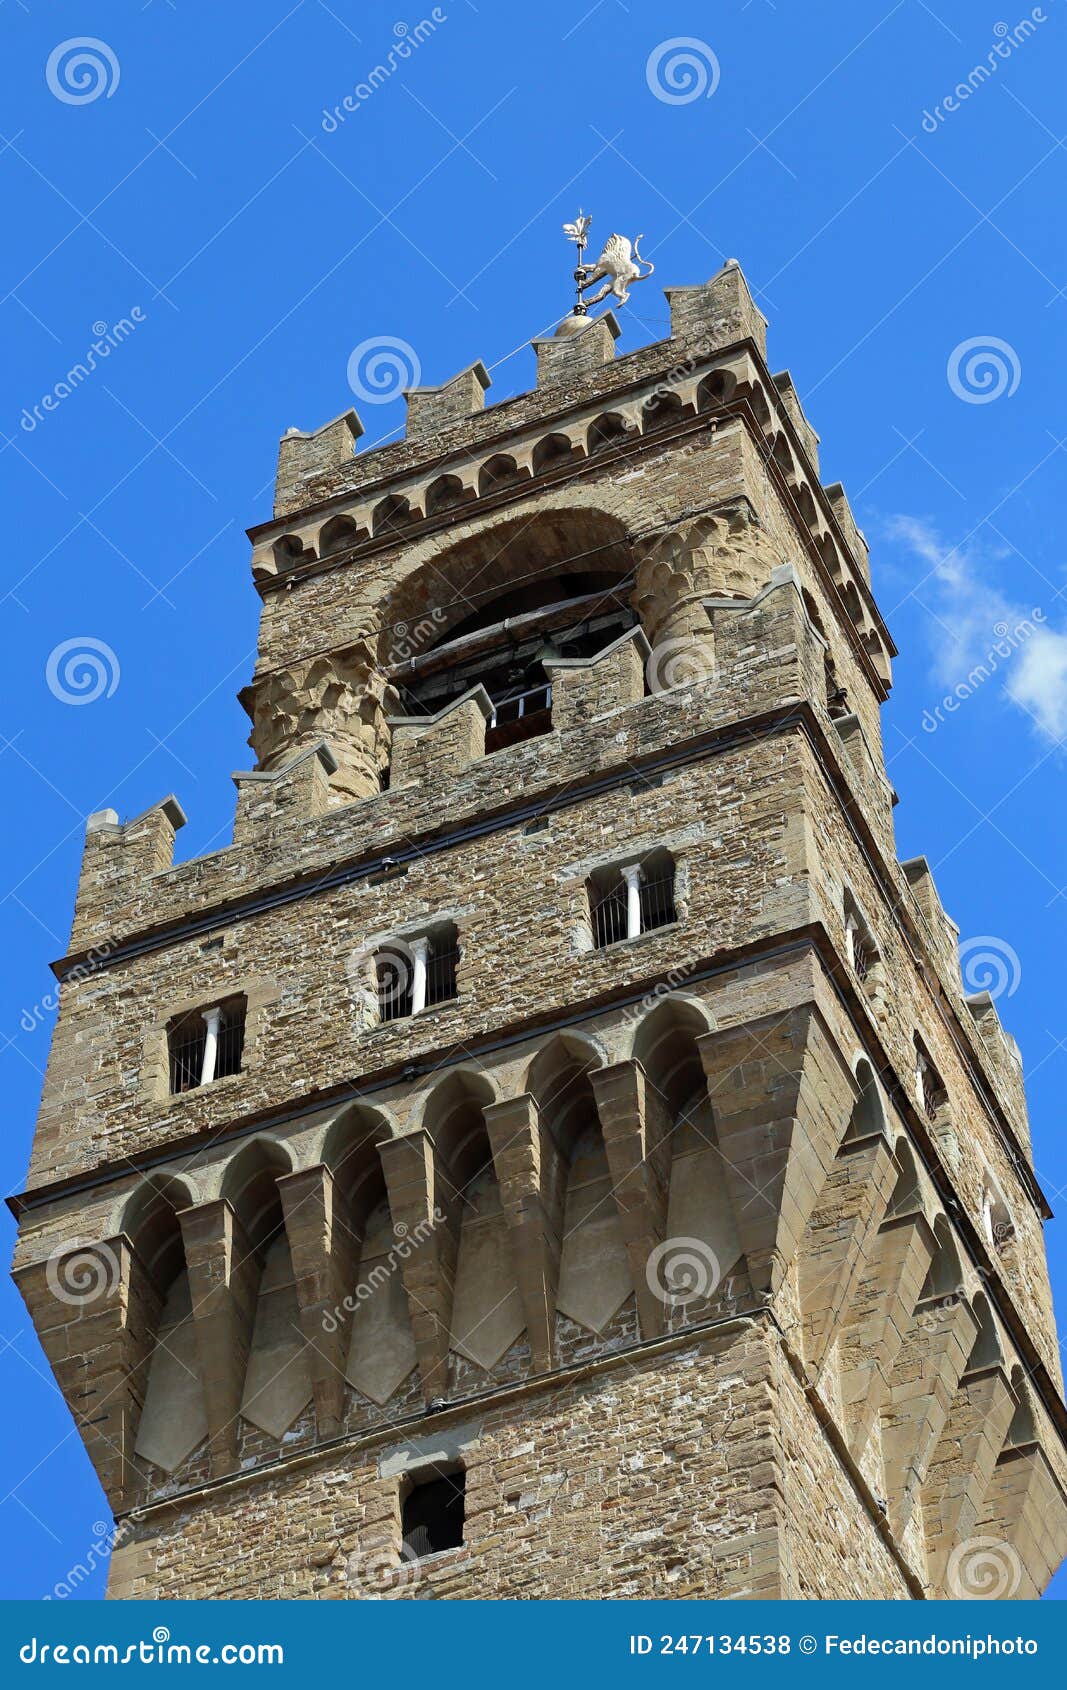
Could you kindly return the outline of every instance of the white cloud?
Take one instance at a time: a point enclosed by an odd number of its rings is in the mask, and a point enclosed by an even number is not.
[[[983,670],[983,680],[1003,670],[1003,690],[1014,703],[1027,712],[1039,733],[1056,743],[1067,738],[1067,632],[1048,625],[1043,608],[1016,603],[985,575],[990,563],[1009,554],[982,552],[975,543],[964,549],[949,546],[927,520],[909,515],[896,515],[884,525],[887,536],[903,543],[926,569],[926,577],[914,587],[914,596],[930,615],[934,674],[947,690],[966,685],[974,691],[976,670]]]

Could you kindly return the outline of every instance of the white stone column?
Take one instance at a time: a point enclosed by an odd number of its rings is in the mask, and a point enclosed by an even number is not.
[[[640,888],[642,877],[642,871],[639,864],[631,864],[622,868],[621,872],[627,888],[627,938],[631,939],[639,935],[642,929],[641,916]]]
[[[411,1015],[417,1015],[425,1008],[427,991],[427,972],[429,949],[429,939],[424,936],[413,941],[410,947],[413,961],[413,970],[411,996]]]
[[[217,1006],[202,1012],[207,1030],[200,1079],[200,1085],[208,1084],[214,1079],[216,1069],[218,1040],[221,1024],[222,1009]]]

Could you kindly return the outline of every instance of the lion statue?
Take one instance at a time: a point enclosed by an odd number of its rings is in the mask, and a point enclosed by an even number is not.
[[[631,285],[650,276],[654,270],[654,265],[639,253],[639,243],[644,237],[640,234],[632,242],[614,232],[608,239],[595,265],[589,268],[580,288],[582,295],[600,279],[608,278],[604,285],[587,303],[595,305],[612,293],[620,305],[627,302]],[[638,267],[643,264],[648,267],[643,270]]]

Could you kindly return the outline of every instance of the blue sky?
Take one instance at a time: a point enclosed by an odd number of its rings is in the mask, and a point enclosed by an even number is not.
[[[1067,268],[1062,232],[1067,160],[1060,138],[1067,24],[1061,0],[1000,10],[963,0],[688,5],[544,0],[537,6],[451,0],[440,6],[288,0],[211,7],[170,0],[111,5],[6,0],[1,178],[7,211],[0,302],[7,370],[0,457],[11,536],[5,556],[2,772],[9,823],[0,842],[4,967],[0,1046],[7,1120],[2,1149],[5,1190],[21,1188],[51,1026],[48,961],[65,950],[85,814],[108,805],[130,816],[174,789],[190,815],[179,853],[191,856],[227,842],[248,724],[234,696],[253,668],[257,615],[243,528],[268,516],[277,440],[287,426],[314,427],[348,407],[350,355],[366,340],[402,339],[430,384],[481,357],[493,372],[492,401],[533,384],[531,340],[568,308],[573,255],[559,229],[583,205],[597,235],[643,231],[657,274],[622,313],[624,351],[667,333],[661,285],[699,282],[737,255],[769,320],[772,369],[789,368],[821,439],[824,480],[842,479],[872,546],[876,591],[901,651],[885,723],[901,857],[926,853],[977,972],[990,951],[1001,1013],[1027,1058],[1038,1172],[1056,1208],[1067,1206],[1067,1155],[1060,1120],[1067,1070],[1062,984],[1067,918],[1063,815],[1067,781],[1067,598],[1062,516],[1067,490],[1063,409]],[[41,1597],[91,1550],[105,1506],[15,1291],[0,1283],[1,1594]],[[1021,620],[1028,625],[989,678],[938,720],[937,703]],[[371,443],[403,428],[403,401],[357,402]],[[347,112],[342,104],[405,37],[409,53]],[[103,338],[109,354],[68,394],[62,379]],[[1048,1229],[1063,1313],[1067,1222]],[[943,100],[978,64],[995,66],[962,100]],[[95,69],[54,50],[88,36]],[[672,68],[679,37],[694,40],[692,65]],[[93,668],[69,663],[87,641]]]

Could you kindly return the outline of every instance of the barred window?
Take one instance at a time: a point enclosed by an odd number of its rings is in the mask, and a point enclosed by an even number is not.
[[[881,957],[870,926],[851,893],[846,891],[844,901],[846,943],[849,962],[859,982],[866,986],[873,984],[873,978]]]
[[[915,1034],[916,1068],[916,1087],[917,1101],[929,1121],[934,1122],[939,1112],[948,1102],[948,1093],[941,1078],[921,1040]]]
[[[174,1021],[168,1030],[170,1089],[172,1094],[182,1093],[240,1071],[244,1046],[246,1005],[245,996],[235,996],[205,1008],[186,1013]]]
[[[594,948],[603,948],[645,932],[673,924],[677,919],[675,896],[675,862],[669,851],[658,849],[640,861],[596,870],[587,883]]]
[[[410,940],[397,938],[378,948],[373,960],[378,1022],[389,1022],[409,1017],[456,997],[459,953],[456,929],[452,924],[444,924]]]

